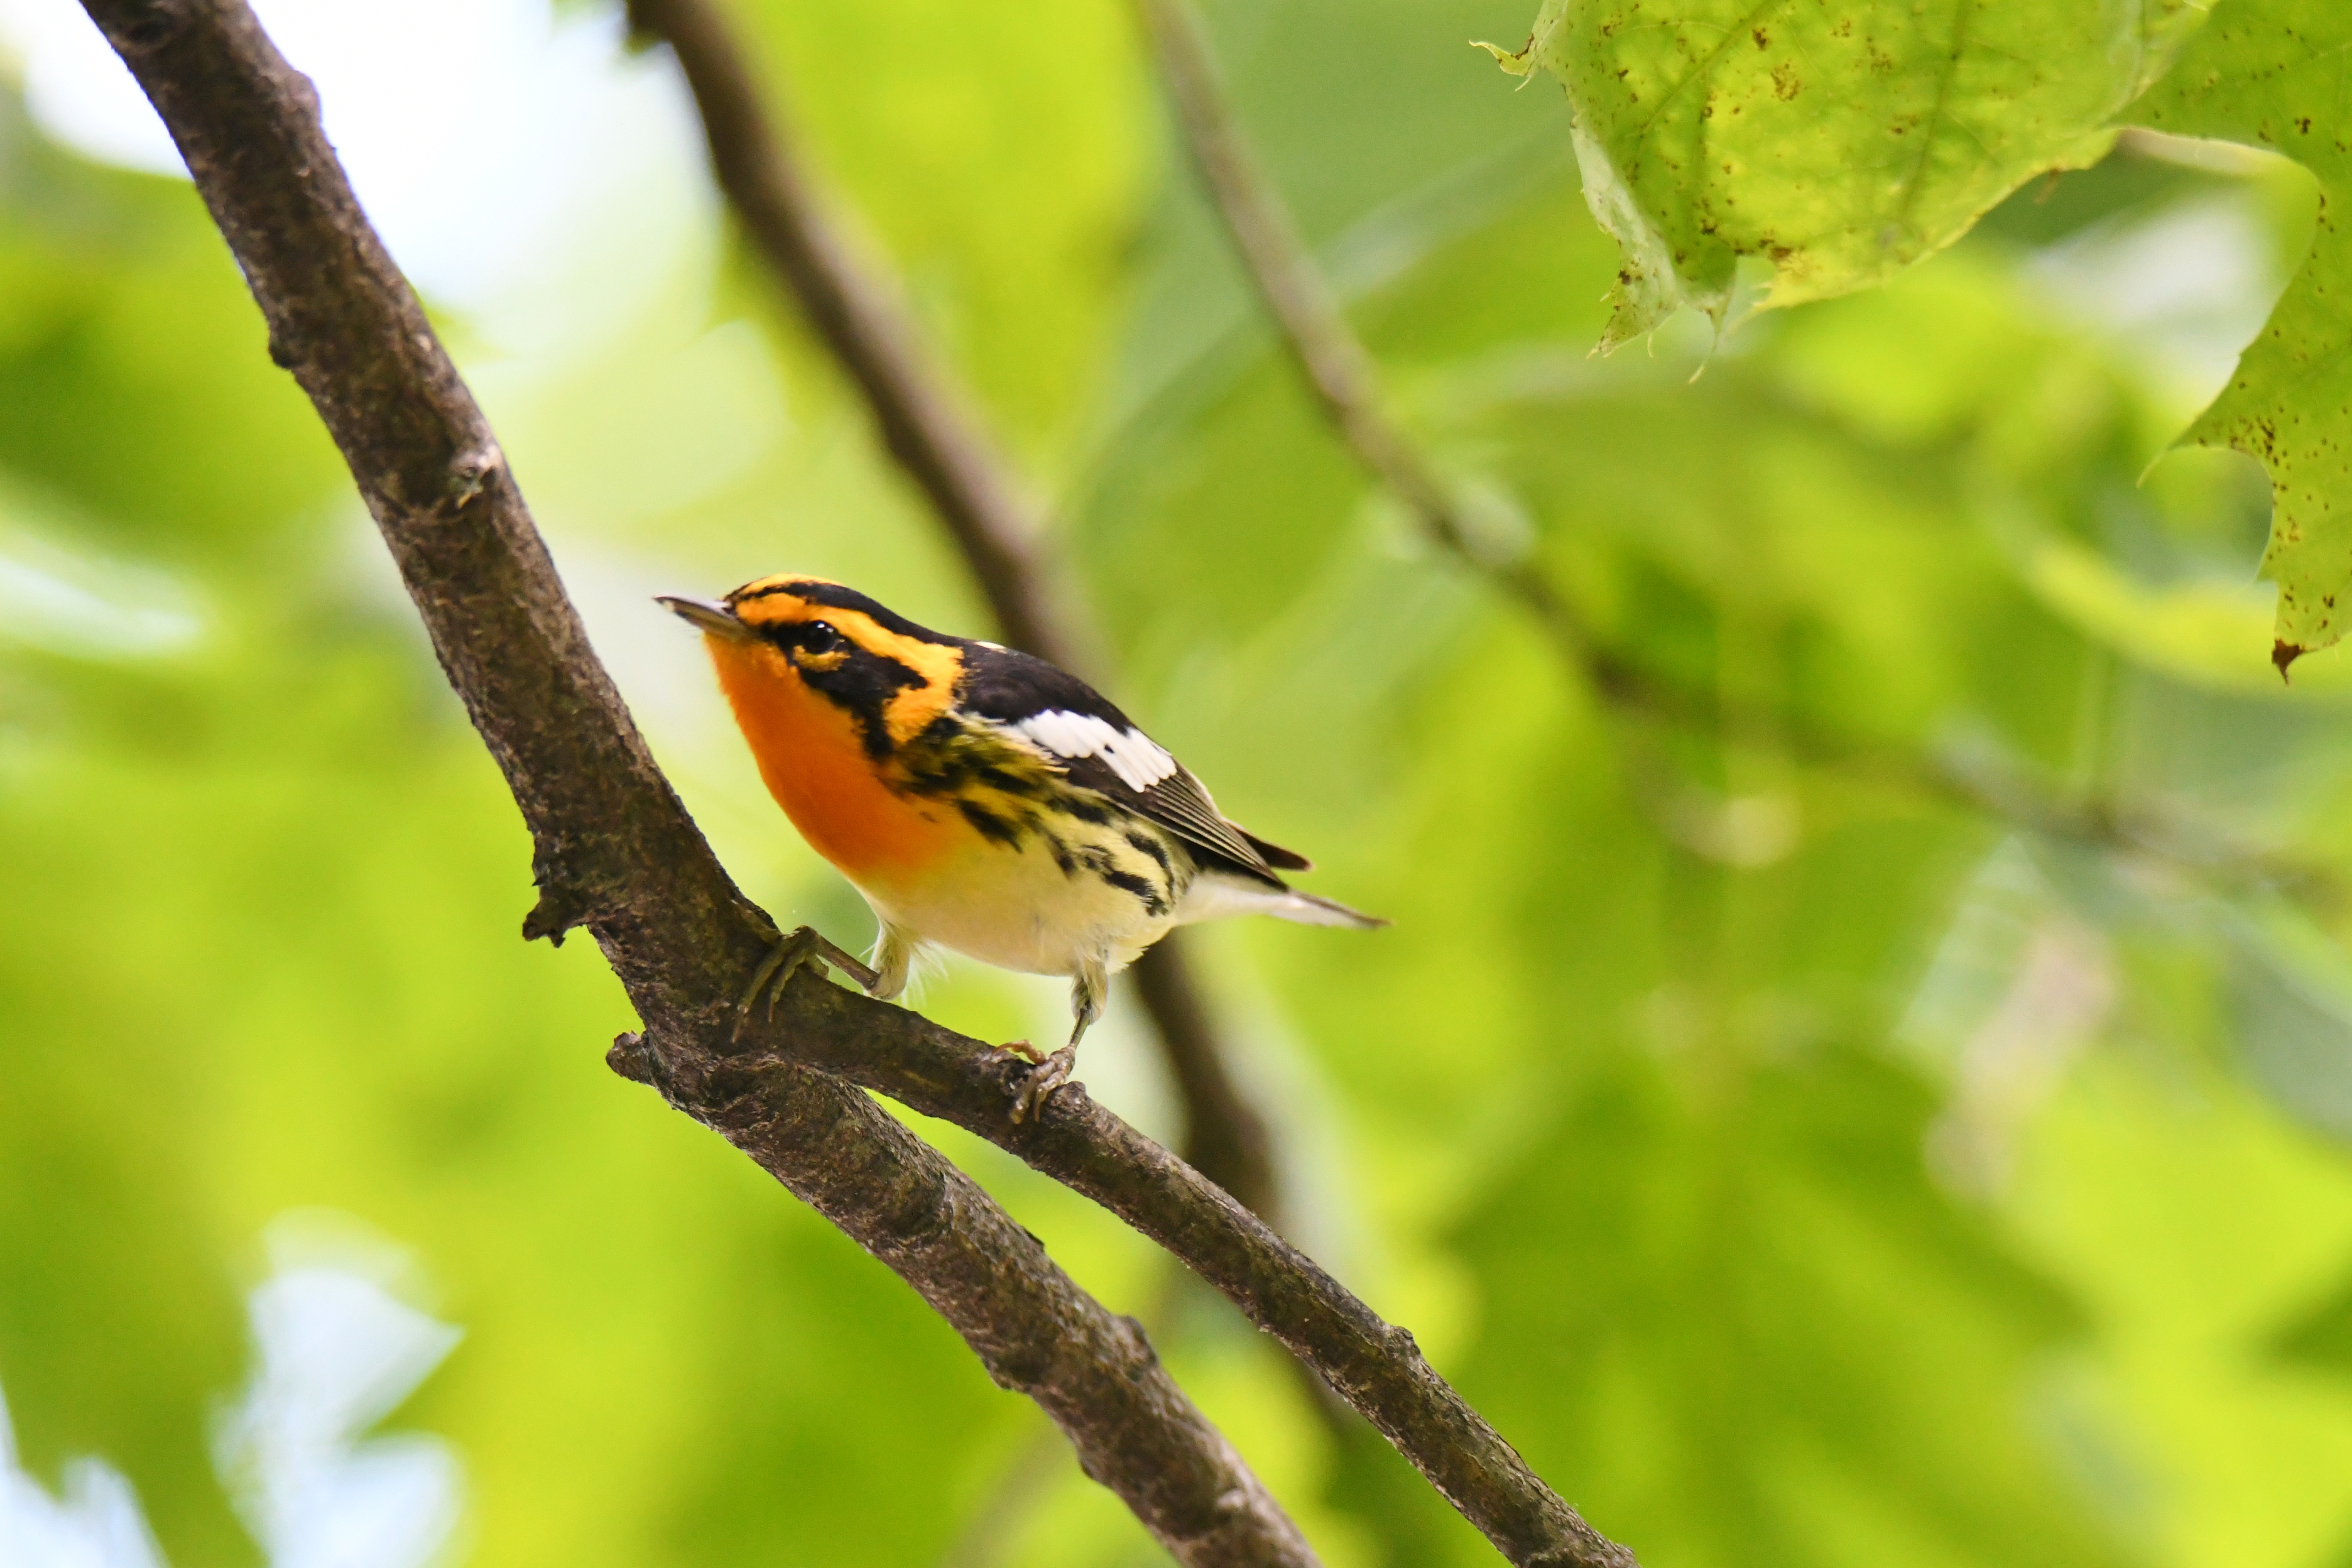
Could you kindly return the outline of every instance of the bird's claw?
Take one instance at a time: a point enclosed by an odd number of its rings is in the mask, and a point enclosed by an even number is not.
[[[1075,1043],[1040,1059],[1022,1054],[1035,1063],[1025,1075],[1011,1111],[1011,1120],[1015,1125],[1041,1117],[1046,1100],[1070,1082],[1075,1065]]]
[[[767,996],[766,1016],[772,1021],[775,1005],[793,976],[802,969],[830,964],[870,989],[877,978],[874,971],[853,958],[810,926],[803,925],[786,934],[780,934],[772,921],[757,910],[749,910],[744,918],[773,945],[759,965],[738,1007],[733,1038],[740,1039],[763,994]]]

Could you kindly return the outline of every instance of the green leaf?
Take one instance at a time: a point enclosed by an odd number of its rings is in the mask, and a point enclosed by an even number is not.
[[[1723,322],[1740,256],[1768,258],[1775,269],[1768,306],[1785,306],[1871,287],[1957,239],[1984,212],[2036,174],[2092,163],[2106,150],[2109,119],[2155,78],[2203,13],[2189,0],[2151,0],[2144,5],[2024,5],[1970,0],[1937,4],[1854,0],[1546,0],[1527,47],[1514,56],[1485,45],[1516,75],[1545,67],[1566,86],[1588,204],[1623,251],[1603,351],[1653,330],[1684,304]]]
[[[2322,196],[2312,249],[2259,338],[2245,351],[2228,387],[2182,438],[2187,443],[2236,448],[2263,462],[2273,482],[2275,512],[2261,574],[2279,585],[2273,659],[2283,673],[2301,655],[2339,641],[2346,626],[2337,604],[2352,576],[2352,321],[2345,309],[2352,291],[2352,245],[2334,212],[2352,178],[2351,10],[2336,0],[2226,0],[2173,75],[2133,111],[2137,122],[2165,132],[2264,146],[2304,163],[2319,181]]]
[[[2094,640],[2193,687],[2283,701],[2289,698],[2249,654],[2272,607],[2256,584],[2200,579],[2152,586],[2122,571],[2109,557],[2070,540],[2053,537],[2035,544],[2020,566],[2026,583],[2049,608]],[[2296,689],[2341,691],[2352,679],[2352,665],[2326,659]]]

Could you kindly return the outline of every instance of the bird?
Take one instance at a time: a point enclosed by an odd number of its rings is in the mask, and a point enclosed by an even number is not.
[[[878,921],[868,994],[889,1000],[903,993],[918,952],[935,944],[1007,970],[1070,978],[1073,1026],[1066,1046],[1045,1057],[1015,1043],[1043,1070],[1030,1100],[1066,1081],[1079,1040],[1104,1012],[1110,978],[1178,925],[1252,912],[1307,924],[1371,930],[1390,922],[1291,886],[1283,874],[1309,869],[1306,858],[1257,837],[1224,816],[1195,775],[1088,684],[1045,659],[992,642],[931,631],[836,581],[787,573],[756,579],[716,599],[662,594],[656,601],[699,630],[720,686],[767,788],[803,838],[860,892]]]

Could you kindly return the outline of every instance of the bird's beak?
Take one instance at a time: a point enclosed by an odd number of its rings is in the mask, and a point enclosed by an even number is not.
[[[707,633],[732,641],[750,641],[755,634],[737,616],[731,607],[723,602],[676,595],[656,595],[655,601]]]

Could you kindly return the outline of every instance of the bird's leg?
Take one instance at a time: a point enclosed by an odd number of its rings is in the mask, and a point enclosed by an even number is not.
[[[872,955],[873,975],[864,982],[868,994],[884,1000],[895,999],[905,990],[919,945],[919,939],[911,932],[877,914],[878,930]]]
[[[871,989],[878,979],[874,971],[845,952],[810,926],[803,925],[788,934],[780,934],[772,921],[755,909],[745,909],[744,918],[771,945],[739,1005],[733,1037],[739,1040],[763,993],[767,997],[767,1016],[772,1020],[775,1004],[793,974],[803,968],[829,964]]]
[[[1074,1027],[1068,1043],[1059,1050],[1038,1060],[1026,1041],[1019,1042],[1024,1055],[1037,1062],[1026,1078],[1011,1113],[1015,1124],[1037,1116],[1051,1095],[1071,1080],[1078,1042],[1091,1024],[1101,1016],[1108,987],[1108,965],[1099,961],[1082,961],[1072,988]]]

